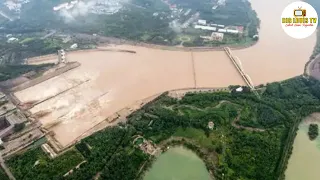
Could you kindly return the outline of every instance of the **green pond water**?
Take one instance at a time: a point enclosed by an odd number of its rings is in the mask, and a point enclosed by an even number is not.
[[[206,168],[204,163],[196,154],[189,150],[182,147],[175,147],[170,149],[166,152],[160,155],[154,163],[149,171],[145,174],[144,180],[210,180],[210,175]]]
[[[320,137],[319,137],[313,141],[310,141],[308,135],[308,124],[302,123],[299,128],[297,135],[294,142],[292,155],[289,160],[288,167],[285,174],[286,176],[286,180],[319,180],[320,178]]]

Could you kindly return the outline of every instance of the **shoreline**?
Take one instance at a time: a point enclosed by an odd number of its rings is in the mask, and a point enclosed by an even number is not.
[[[304,69],[304,71],[303,75],[308,76],[310,76],[316,79],[320,80],[320,78],[317,78],[315,74],[313,73],[314,67],[317,62],[320,63],[320,54],[317,54],[315,58],[311,59],[310,60],[306,62]]]
[[[160,45],[144,43],[124,40],[120,39],[116,39],[118,40],[118,42],[113,39],[110,42],[100,43],[95,48],[89,49],[82,49],[68,50],[65,52],[74,53],[83,52],[104,51],[112,51],[126,53],[126,52],[130,53],[134,53],[136,52],[130,50],[124,49],[103,49],[108,47],[117,46],[124,46],[126,45],[134,47],[138,47],[147,48],[166,51],[190,52],[207,52],[212,51],[210,52],[221,51],[225,51],[224,48],[227,47],[231,49],[232,50],[238,50],[247,49],[252,47],[256,45],[259,41],[254,41],[248,45],[244,46],[237,45],[213,47],[184,47],[172,46]],[[57,58],[58,54],[48,54],[44,55],[31,57],[24,59],[24,64],[29,64],[38,63],[44,61],[49,61],[55,58]],[[110,38],[108,37],[103,37],[106,38]]]
[[[251,47],[255,45],[259,42],[259,40],[255,41],[247,45],[239,45],[233,44],[217,46],[216,47],[202,46],[191,47],[177,46],[164,45],[154,44],[136,41],[121,39],[112,37],[98,36],[96,37],[101,38],[105,38],[106,41],[110,41],[98,45],[102,47],[112,45],[129,45],[133,46],[149,48],[156,49],[174,51],[187,51],[185,52],[194,51],[200,52],[211,51],[224,51],[224,47],[228,47],[232,50],[237,50],[246,49]]]

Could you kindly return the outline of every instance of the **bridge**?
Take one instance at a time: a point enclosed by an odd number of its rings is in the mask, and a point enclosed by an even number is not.
[[[249,75],[245,73],[241,63],[240,59],[232,54],[231,49],[229,47],[225,47],[224,49],[229,58],[232,62],[243,79],[247,85],[258,98],[260,98],[259,94],[257,93],[253,83]]]

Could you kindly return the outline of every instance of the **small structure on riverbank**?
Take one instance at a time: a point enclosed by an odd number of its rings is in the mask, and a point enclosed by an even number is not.
[[[157,148],[154,145],[152,141],[148,140],[147,140],[141,136],[138,136],[138,137],[134,139],[133,144],[141,149],[144,153],[148,154],[153,155],[157,152]]]
[[[211,120],[209,123],[208,121],[208,128],[211,130],[213,130],[214,126],[214,124]]]

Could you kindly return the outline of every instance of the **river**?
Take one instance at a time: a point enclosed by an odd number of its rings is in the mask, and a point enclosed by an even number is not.
[[[320,176],[320,170],[319,172],[320,162],[320,137],[318,136],[314,141],[310,141],[308,135],[307,136],[308,130],[308,123],[302,122],[299,127],[299,129],[293,145],[293,151],[288,163],[288,167],[285,174],[286,176],[286,180],[318,180]],[[320,125],[319,120],[318,120],[317,124]]]
[[[59,122],[53,129],[56,138],[63,146],[69,144],[86,131],[123,108],[137,101],[156,94],[173,89],[201,87],[226,87],[230,85],[244,85],[244,82],[232,63],[223,51],[191,52],[172,51],[127,45],[120,45],[111,48],[134,50],[136,54],[128,53],[97,51],[79,51],[67,53],[67,60],[72,61],[77,61],[81,63],[80,67],[25,90],[14,94],[23,102],[38,102],[51,97],[50,101],[44,101],[31,109],[32,113],[46,112],[50,113],[49,119]],[[284,80],[303,73],[305,64],[308,60],[316,41],[316,34],[302,40],[293,39],[284,33],[281,26],[281,14],[286,5],[295,0],[270,0],[266,1],[260,0],[251,0],[253,7],[261,20],[260,39],[257,44],[249,48],[233,51],[233,54],[240,58],[245,72],[249,75],[255,85],[270,82]],[[48,119],[40,118],[41,123],[47,124]],[[32,92],[42,92],[36,94]]]

